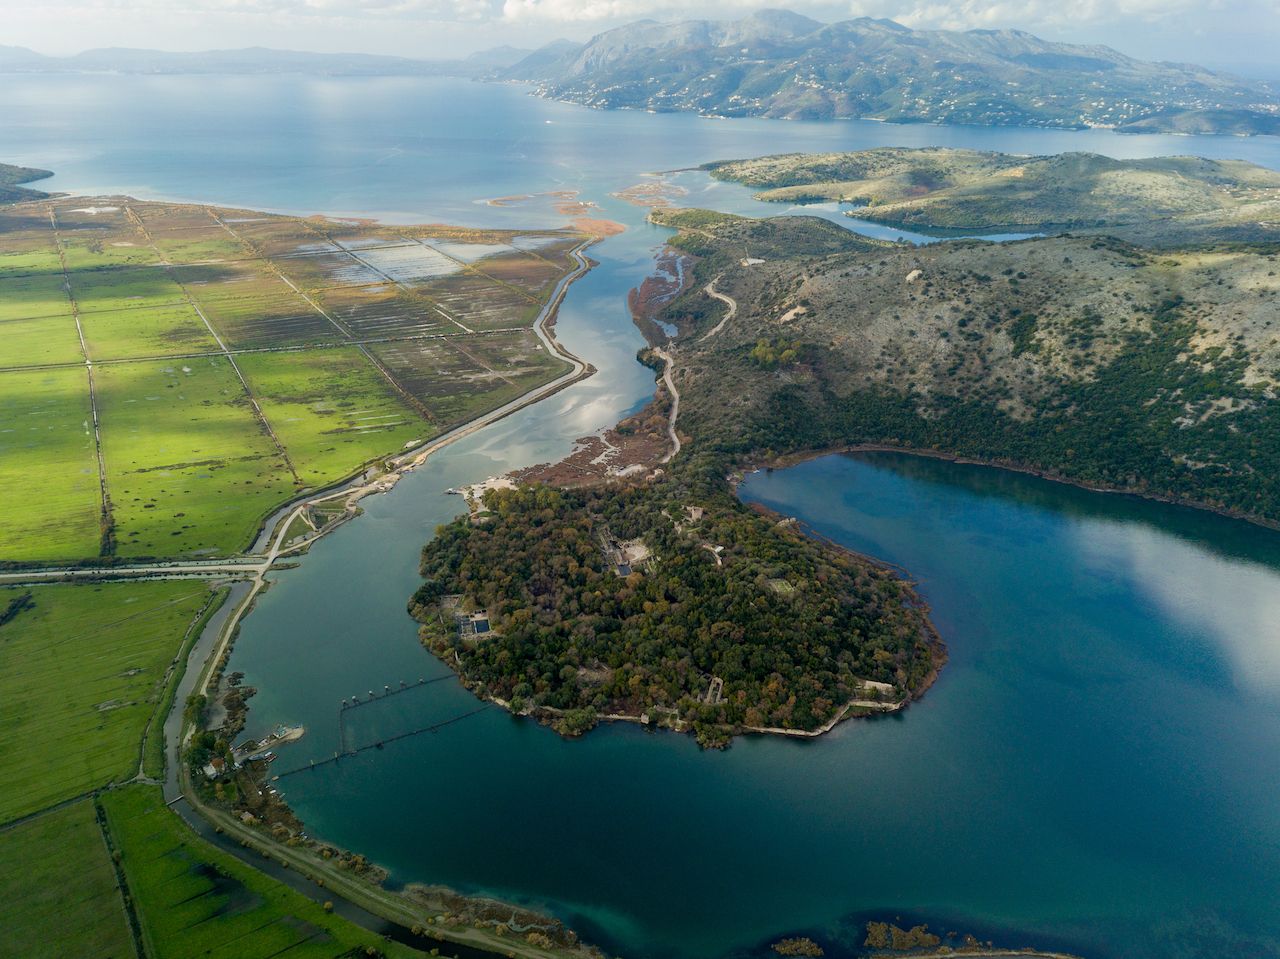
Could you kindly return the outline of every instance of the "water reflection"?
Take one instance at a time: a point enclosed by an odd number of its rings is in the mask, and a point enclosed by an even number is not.
[[[1140,593],[1153,603],[1162,618],[1191,635],[1211,638],[1226,656],[1237,688],[1254,694],[1280,697],[1280,577],[1274,567],[1212,554],[1184,540],[1154,528],[1101,524],[1091,524],[1074,528],[1078,547],[1084,557],[1093,561],[1100,557],[1121,567]]]

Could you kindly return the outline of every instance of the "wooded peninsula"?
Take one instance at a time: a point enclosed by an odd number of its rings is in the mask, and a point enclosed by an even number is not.
[[[480,695],[548,720],[563,734],[581,734],[602,718],[629,719],[695,732],[703,745],[723,745],[737,731],[812,733],[846,717],[895,710],[927,687],[944,657],[917,596],[896,573],[807,537],[790,522],[748,510],[735,501],[714,459],[701,458],[650,483],[612,484],[574,491],[535,485],[486,492],[481,510],[442,527],[423,553],[424,583],[410,604],[426,643]]]

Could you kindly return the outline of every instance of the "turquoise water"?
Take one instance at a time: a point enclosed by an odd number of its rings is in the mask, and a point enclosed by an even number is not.
[[[701,754],[689,738],[611,727],[573,743],[495,710],[280,783],[312,833],[362,851],[391,868],[395,882],[439,882],[546,906],[592,938],[629,957],[709,957],[752,951],[783,932],[806,929],[838,948],[857,918],[875,912],[986,932],[1008,944],[1060,944],[1099,957],[1279,956],[1280,816],[1280,535],[1204,514],[1081,491],[979,468],[884,455],[829,458],[748,479],[743,494],[805,519],[840,542],[906,566],[919,580],[952,655],[938,686],[900,717],[847,724],[817,743],[741,740],[727,753]],[[1087,149],[1123,156],[1178,152],[1243,157],[1280,168],[1280,140],[1120,137],[1103,133],[702,120],[692,116],[597,112],[528,98],[520,88],[433,80],[4,77],[0,159],[57,169],[49,189],[199,200],[297,212],[532,226],[547,223],[548,205],[489,207],[490,197],[574,188],[631,229],[592,250],[601,265],[569,292],[557,333],[601,373],[448,449],[314,549],[297,570],[282,572],[244,625],[232,664],[261,690],[252,703],[251,732],[282,722],[304,722],[310,732],[280,763],[302,765],[337,748],[340,699],[446,671],[420,647],[404,610],[420,546],[461,504],[444,489],[567,453],[574,438],[609,425],[652,395],[652,374],[633,361],[641,342],[625,311],[624,293],[648,272],[663,232],[643,224],[644,211],[608,197],[649,171],[777,151],[938,144],[1029,152]],[[449,680],[346,713],[349,738],[363,744],[473,710],[477,701]],[[735,186],[684,173],[689,202],[738,212],[777,213]]]

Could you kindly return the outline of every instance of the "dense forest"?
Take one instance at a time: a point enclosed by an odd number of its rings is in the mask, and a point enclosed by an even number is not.
[[[654,722],[694,729],[703,743],[721,745],[734,730],[749,726],[813,731],[853,701],[864,701],[854,714],[906,700],[926,687],[942,657],[910,585],[884,569],[804,536],[789,523],[748,511],[731,497],[715,464],[700,463],[680,471],[704,480],[667,477],[654,483],[567,491],[539,485],[485,493],[485,511],[444,526],[423,551],[423,583],[410,607],[422,624],[423,640],[479,693],[509,702],[513,711],[547,716],[563,733],[582,733],[603,714],[649,715]],[[462,635],[453,596],[461,596],[459,610],[487,612],[491,632]]]

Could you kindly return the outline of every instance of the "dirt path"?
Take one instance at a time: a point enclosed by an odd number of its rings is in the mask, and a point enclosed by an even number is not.
[[[114,522],[101,435],[95,378],[92,359],[84,336],[77,299],[70,280],[70,275],[67,265],[65,248],[54,209],[50,205],[49,214],[59,258],[64,288],[70,304],[87,375],[91,415],[100,489],[100,506],[101,526],[104,538],[103,547],[106,533],[114,528]]]
[[[736,300],[716,290],[715,283],[721,277],[717,276],[710,281],[703,289],[706,294],[725,303],[728,308],[726,313],[715,327],[701,337],[702,342],[718,334],[724,327],[736,314],[738,308]]]
[[[664,363],[663,381],[671,396],[672,401],[668,425],[668,434],[673,448],[659,461],[663,463],[669,462],[680,452],[682,445],[676,427],[679,412],[680,396],[674,384],[672,373],[674,362],[672,355],[663,348],[654,348],[655,354],[662,358]]]

